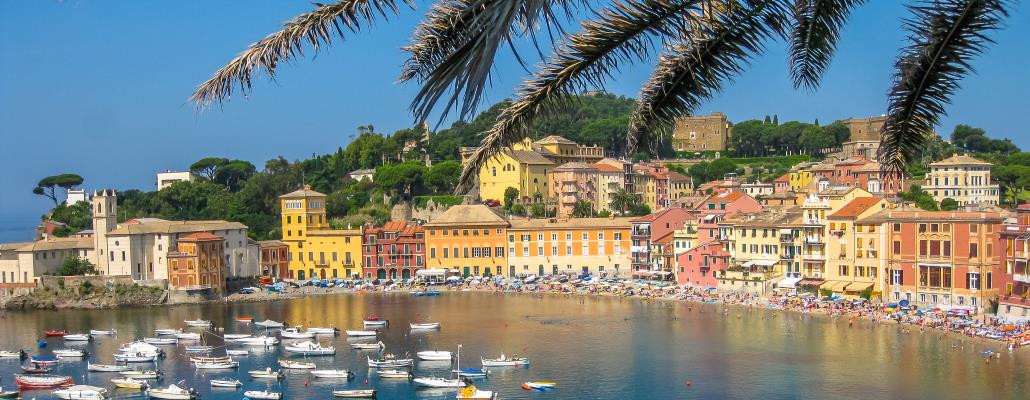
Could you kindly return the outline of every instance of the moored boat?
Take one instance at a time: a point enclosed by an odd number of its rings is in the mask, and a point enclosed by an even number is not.
[[[228,387],[237,388],[243,385],[241,381],[233,379],[212,379],[209,384],[213,387]]]
[[[122,377],[120,378],[112,378],[111,381],[117,388],[131,389],[135,389],[139,390],[147,388],[150,384],[144,380],[140,380],[129,377]]]
[[[370,356],[367,356],[368,366],[374,368],[387,368],[410,367],[414,365],[413,359],[399,359],[395,356],[391,354],[387,354],[374,361]]]
[[[381,319],[377,316],[370,317],[366,317],[363,321],[363,326],[370,327],[380,327],[388,325],[388,320]]]
[[[232,361],[232,358],[228,356],[216,356],[212,357],[195,355],[190,357],[190,361],[195,363],[200,362],[223,362]]]
[[[416,353],[419,360],[424,361],[451,361],[453,357],[452,353],[448,351],[441,351],[432,350],[428,351],[420,351]]]
[[[294,361],[281,359],[277,361],[281,368],[288,369],[316,369],[316,363]]]
[[[50,330],[45,330],[44,333],[45,336],[50,337],[64,336],[66,333],[66,331]]]
[[[431,291],[422,291],[412,292],[412,294],[419,297],[428,296],[439,296],[441,292],[433,290],[429,290]]]
[[[249,323],[253,322],[253,317],[249,316],[238,316],[240,317],[235,317],[235,321],[237,322],[244,323]]]
[[[290,327],[292,328],[287,328],[280,331],[280,336],[284,338],[295,339],[313,338],[316,335],[312,332],[304,332],[300,330],[300,327]]]
[[[139,354],[159,356],[163,354],[163,350],[155,345],[144,342],[137,341],[124,344],[120,347],[120,353],[130,354],[139,353]]]
[[[178,343],[178,338],[144,338],[143,341],[148,344],[155,345],[174,345]]]
[[[152,398],[174,400],[189,400],[198,397],[195,391],[191,389],[182,388],[174,384],[164,388],[151,388],[146,391],[147,396]]]
[[[179,333],[175,333],[174,335],[177,339],[182,340],[198,340],[202,337],[200,333],[192,332],[181,332]]]
[[[47,374],[53,371],[52,369],[46,366],[38,364],[34,364],[31,366],[22,366],[20,367],[23,373],[28,374]]]
[[[88,356],[88,352],[83,350],[75,349],[56,349],[52,351],[54,355],[61,358],[80,358]]]
[[[221,361],[217,362],[195,362],[194,365],[196,369],[234,369],[239,367],[239,363],[235,361]]]
[[[264,369],[266,370],[254,370],[247,372],[252,378],[271,379],[281,379],[282,377],[279,371],[274,371],[269,368]]]
[[[542,391],[556,388],[557,383],[553,382],[547,382],[535,381],[533,382],[526,382],[521,385],[522,388],[526,390],[540,390]]]
[[[212,326],[212,325],[211,321],[207,320],[202,320],[199,319],[195,320],[187,320],[183,322],[189,327],[208,327]]]
[[[117,331],[113,329],[109,330],[90,330],[90,335],[99,336],[107,336],[114,335],[118,332]]]
[[[236,340],[248,338],[253,337],[253,335],[249,334],[225,334],[224,336],[223,334],[223,339],[229,341],[236,341]]]
[[[157,379],[161,374],[160,372],[152,370],[128,370],[119,372],[120,376],[127,377],[137,379]]]
[[[225,353],[229,356],[245,356],[249,355],[249,351],[247,350],[237,350],[227,349]]]
[[[118,372],[127,371],[131,369],[128,365],[97,364],[87,363],[87,370],[93,372]]]
[[[23,350],[16,351],[0,351],[0,358],[17,358],[23,360],[28,358],[28,354]]]
[[[37,376],[15,375],[15,382],[18,387],[37,388],[48,388],[71,385],[75,383],[70,376],[65,376],[45,375]]]
[[[281,328],[285,326],[284,322],[279,322],[265,319],[267,320],[254,323],[257,326],[265,328]]]
[[[155,329],[155,333],[160,336],[167,335],[175,335],[175,334],[183,332],[182,329]]]
[[[150,362],[156,361],[157,355],[153,354],[135,353],[122,353],[118,354],[114,354],[113,357],[116,361],[131,363]]]
[[[318,370],[317,369],[309,372],[315,377],[318,378],[343,378],[352,379],[354,376],[353,372],[345,369],[340,369]]]
[[[488,400],[497,398],[497,394],[495,392],[486,390],[479,390],[475,385],[470,385],[458,391],[456,398],[458,400],[473,400],[486,399]]]
[[[265,399],[278,400],[282,398],[282,394],[278,392],[262,391],[245,391],[244,396],[251,399]]]
[[[431,330],[440,328],[440,322],[434,322],[432,323],[410,323],[409,325],[411,330]]]
[[[54,391],[53,394],[62,399],[69,400],[95,400],[104,399],[107,393],[107,389],[88,385],[74,385],[66,388]]]
[[[333,390],[333,397],[348,398],[376,398],[376,390],[368,389],[361,389],[359,390]]]
[[[482,366],[487,367],[518,366],[528,365],[528,358],[522,357],[509,357],[503,354],[498,358],[492,359],[481,358]]]
[[[64,336],[64,340],[67,341],[89,341],[93,338],[90,335],[86,334],[77,333],[75,334],[65,334]]]
[[[362,350],[376,350],[385,348],[385,344],[381,341],[376,342],[378,343],[352,343],[350,346],[355,349]]]
[[[212,346],[204,345],[190,345],[185,347],[185,351],[188,353],[205,353],[209,352],[214,349]]]
[[[331,355],[337,352],[333,346],[324,347],[319,344],[308,341],[304,342],[290,345],[284,347],[284,351],[290,353],[306,355]]]
[[[44,365],[44,366],[57,364],[59,361],[58,357],[34,355],[30,357],[30,362],[33,364]]]
[[[451,372],[456,374],[460,377],[468,377],[472,378],[479,377],[485,377],[489,374],[486,370],[470,368],[462,368]]]
[[[306,330],[313,333],[317,335],[335,335],[339,333],[339,329],[331,327],[328,328],[324,327],[311,327]]]
[[[398,378],[409,379],[413,377],[411,372],[406,370],[388,369],[381,369],[377,371],[380,378]]]
[[[467,386],[466,380],[458,379],[435,377],[418,377],[411,380],[419,386],[438,388],[461,388]]]
[[[4,391],[2,387],[0,387],[0,398],[19,398],[20,394],[20,392],[16,391]]]
[[[347,335],[350,336],[375,336],[379,333],[378,332],[374,330],[346,330]]]
[[[269,336],[257,336],[248,338],[238,339],[237,342],[247,345],[252,346],[273,346],[279,343],[279,341],[277,338]]]

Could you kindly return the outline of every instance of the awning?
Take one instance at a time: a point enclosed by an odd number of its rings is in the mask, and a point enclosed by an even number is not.
[[[715,214],[710,214],[708,215],[707,215],[702,219],[706,222],[711,222],[718,216]]]
[[[633,270],[632,275],[639,276],[650,276],[651,274],[651,272],[646,270],[637,270],[639,271],[634,271]]]
[[[800,280],[797,284],[797,285],[804,286],[816,286],[821,285],[824,281],[824,279],[818,278],[805,278]]]
[[[657,271],[652,273],[655,275],[664,276],[670,275],[672,273],[668,271]]]
[[[446,274],[446,270],[442,269],[422,269],[416,271],[416,276],[443,276]]]
[[[846,290],[851,291],[860,292],[868,289],[872,287],[874,283],[864,282],[852,282],[847,286]]]
[[[851,282],[843,281],[838,281],[829,289],[835,292],[843,292],[845,289]]]
[[[796,288],[797,283],[803,279],[799,277],[787,277],[777,283],[776,286],[778,288],[792,289]]]
[[[838,280],[828,280],[823,283],[820,287],[820,289],[830,290],[834,290],[834,288],[842,285],[846,285],[847,282],[840,281]]]
[[[775,260],[758,259],[760,260],[752,260],[747,262],[743,264],[744,267],[763,266],[767,267],[775,265],[779,261]]]

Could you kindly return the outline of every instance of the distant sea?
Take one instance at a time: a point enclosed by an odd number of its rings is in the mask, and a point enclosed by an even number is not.
[[[18,217],[0,216],[0,243],[19,242],[31,241],[33,239],[34,229],[37,222],[36,218],[29,217],[27,218]]]

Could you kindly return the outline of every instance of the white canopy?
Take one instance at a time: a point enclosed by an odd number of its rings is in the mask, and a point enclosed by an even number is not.
[[[776,286],[778,288],[795,289],[796,285],[802,278],[798,277],[787,277],[777,283]]]
[[[416,276],[443,276],[446,274],[446,270],[442,269],[422,269],[416,271]]]

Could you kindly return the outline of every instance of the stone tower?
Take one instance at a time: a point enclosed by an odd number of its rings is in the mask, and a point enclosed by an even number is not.
[[[99,192],[94,192],[92,200],[93,244],[95,250],[94,253],[96,258],[95,263],[98,271],[102,274],[109,274],[109,262],[110,258],[107,237],[108,233],[117,227],[117,195],[113,189],[105,189]]]

